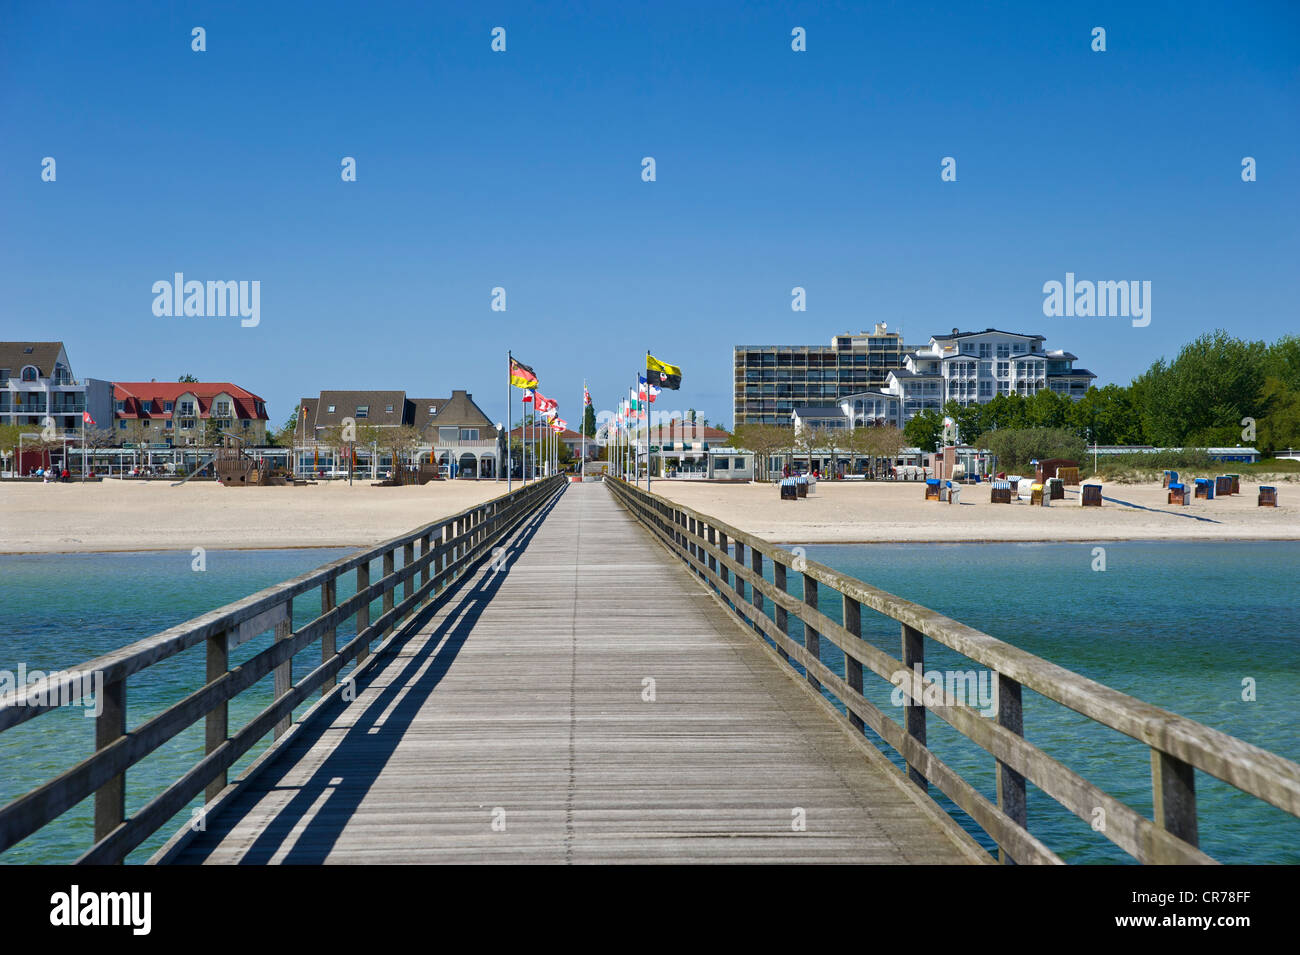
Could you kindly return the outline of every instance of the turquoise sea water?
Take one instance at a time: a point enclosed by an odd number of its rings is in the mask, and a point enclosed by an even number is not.
[[[1124,692],[1204,723],[1290,758],[1300,761],[1300,614],[1295,596],[1300,573],[1300,543],[1107,543],[1105,572],[1094,571],[1091,545],[1053,544],[810,546],[808,557],[906,597]],[[345,550],[208,551],[206,572],[193,572],[189,551],[136,554],[0,556],[0,670],[67,668],[338,558]],[[1026,737],[1135,810],[1151,817],[1149,750],[1026,691],[1024,703]],[[1300,821],[1198,772],[1201,846],[1224,862],[1300,862]],[[71,706],[0,734],[0,805],[82,760],[93,751],[93,721]],[[1030,831],[1071,862],[1127,861],[1126,855],[1030,785]],[[152,668],[129,683],[129,725],[137,726],[203,683],[203,652],[196,648]],[[134,812],[203,755],[202,724],[172,740],[128,773],[128,813]],[[53,824],[0,856],[4,863],[73,861],[91,842],[91,800],[84,801]],[[993,760],[933,716],[928,723],[931,748],[991,799],[995,797]],[[231,705],[232,731],[272,700],[269,676]],[[898,625],[863,609],[867,638],[896,657],[899,651]],[[931,641],[926,641],[926,669],[979,669]],[[130,858],[141,862],[191,815],[187,809]],[[887,682],[868,678],[867,696],[894,716]],[[319,614],[318,594],[296,600],[294,618],[299,623]],[[268,634],[232,652],[232,665],[247,659],[270,643]],[[295,658],[296,678],[319,661],[318,644]],[[839,598],[822,590],[821,610],[839,620]],[[842,674],[843,657],[823,640],[823,660]],[[1255,679],[1257,701],[1242,701],[1242,680]],[[232,769],[232,778],[265,747],[263,743]],[[340,581],[338,599],[349,597],[350,573]],[[970,821],[967,828],[991,847]]]
[[[21,662],[29,671],[66,669],[352,553],[349,548],[260,551],[207,551],[205,571],[195,572],[190,551],[109,554],[0,555],[0,670],[16,671]],[[44,714],[0,734],[0,805],[71,768],[93,752],[93,723],[81,707],[71,706]],[[203,685],[206,659],[201,645],[155,665],[128,680],[128,727],[137,726]],[[203,722],[178,735],[127,772],[127,814],[134,813],[203,756]],[[86,799],[49,826],[0,855],[0,862],[71,862],[92,844],[93,799]],[[234,732],[274,699],[270,674],[230,704],[229,725]],[[203,801],[201,797],[135,852],[128,861],[145,861]],[[294,601],[294,619],[298,624],[319,615],[319,590]],[[234,667],[267,647],[273,638],[265,634],[231,651],[230,662]],[[294,657],[295,680],[320,662],[319,643]],[[263,742],[231,768],[231,779],[246,767],[269,743]],[[338,600],[353,595],[349,573],[339,580]],[[338,645],[356,630],[340,628]],[[318,696],[294,712],[299,717]],[[372,580],[380,570],[378,562],[372,568]]]
[[[808,546],[807,557],[928,607],[1106,685],[1300,762],[1300,599],[1300,542],[1116,542],[1105,544],[1105,571],[1096,571],[1093,544],[950,544]],[[1152,803],[1149,748],[1026,690],[1023,702],[1025,734],[1030,741],[1114,797],[1151,819]],[[1196,775],[1201,849],[1222,862],[1300,863],[1300,821],[1199,771]],[[1069,862],[1123,862],[1130,857],[1030,784],[1028,797],[1030,831]],[[996,794],[993,758],[932,715],[926,724],[930,747],[994,803]],[[871,642],[898,658],[901,640],[899,624],[863,608],[864,631]],[[929,639],[925,640],[925,669],[981,670],[971,662]],[[902,712],[890,703],[890,684],[867,673],[867,697],[898,722]],[[820,610],[840,621],[840,598],[821,589]],[[823,641],[822,661],[843,676],[843,655]],[[1243,701],[1243,680],[1254,680],[1255,701]],[[955,810],[932,786],[930,792]]]

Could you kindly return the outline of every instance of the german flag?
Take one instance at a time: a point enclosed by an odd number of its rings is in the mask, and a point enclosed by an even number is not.
[[[680,367],[663,362],[647,354],[647,378],[649,383],[661,388],[673,390],[678,390],[680,386],[682,373]]]
[[[523,389],[535,388],[538,383],[538,379],[532,368],[511,357],[510,364],[510,384]]]

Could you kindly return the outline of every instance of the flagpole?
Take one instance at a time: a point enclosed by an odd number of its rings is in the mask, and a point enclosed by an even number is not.
[[[507,472],[507,490],[509,495],[512,487],[510,438],[512,427],[512,397],[510,376],[512,369],[512,354],[508,349],[507,411],[507,426],[505,436],[506,451],[505,458],[505,464]]]
[[[651,473],[650,444],[650,416],[647,408],[646,415],[647,428],[646,437],[647,459],[647,474],[646,491],[650,492]],[[649,349],[647,349],[646,356],[644,377],[646,381],[646,399],[645,404],[649,404],[650,393],[649,368],[648,369],[650,354]]]
[[[587,396],[588,396],[586,379],[584,379],[583,392],[583,399],[581,409],[581,419],[580,430],[582,435],[579,474],[580,482],[585,476],[585,443],[586,439],[585,428],[585,422],[587,407]]]

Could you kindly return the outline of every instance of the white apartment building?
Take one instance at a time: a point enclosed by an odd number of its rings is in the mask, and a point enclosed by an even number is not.
[[[0,424],[26,426],[39,431],[48,417],[61,435],[79,433],[83,425],[83,413],[89,411],[99,428],[112,426],[112,384],[107,381],[74,377],[63,342],[0,342]]]
[[[884,389],[845,396],[838,405],[852,424],[892,424],[898,427],[925,409],[939,411],[950,399],[963,406],[991,401],[996,394],[1029,396],[1045,388],[1079,401],[1097,376],[1086,369],[1073,368],[1078,357],[1063,350],[1045,350],[1043,336],[1008,332],[990,328],[977,332],[962,332],[954,328],[951,334],[933,336],[925,347],[904,352],[904,367],[889,372]]]

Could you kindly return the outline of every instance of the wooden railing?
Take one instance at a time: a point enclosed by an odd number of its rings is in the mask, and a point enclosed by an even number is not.
[[[1194,771],[1198,769],[1294,816],[1300,816],[1300,765],[1216,730],[1128,696],[937,613],[797,555],[694,510],[610,477],[606,479],[619,501],[719,596],[732,617],[770,640],[783,661],[800,665],[814,690],[828,690],[848,712],[836,715],[861,733],[865,724],[904,759],[909,779],[924,790],[930,782],[970,816],[998,845],[1001,860],[1010,863],[1058,863],[1062,860],[1028,830],[1025,782],[1031,782],[1135,859],[1145,863],[1214,863],[1199,847]],[[1155,822],[1105,792],[1023,738],[1022,687],[1150,747]],[[987,718],[924,677],[924,636],[989,669],[996,678],[996,718]],[[995,805],[926,746],[926,717],[933,713],[995,759],[997,800]],[[862,638],[863,606],[898,621],[901,631],[901,658],[894,658]],[[865,673],[873,673],[903,690],[902,723],[896,721],[862,695]],[[817,609],[822,586],[839,593],[842,601],[842,624]],[[822,640],[842,650],[846,666],[843,678],[821,662]],[[790,637],[790,616],[803,622],[803,644]],[[787,592],[791,576],[802,576],[801,598]],[[771,563],[773,583],[764,578],[764,561]]]
[[[277,740],[291,727],[294,709],[319,688],[323,698],[336,690],[339,671],[354,659],[360,664],[369,655],[372,641],[386,637],[415,615],[436,608],[449,594],[448,585],[465,578],[493,553],[493,546],[564,489],[564,480],[553,476],[319,568],[76,667],[46,676],[0,698],[0,733],[78,699],[92,686],[100,687],[95,720],[95,753],[78,765],[0,808],[0,853],[34,833],[89,796],[94,794],[94,843],[77,862],[118,863],[202,793],[209,803],[226,787],[228,768],[269,733]],[[127,730],[127,679],[200,644],[206,648],[206,683],[153,718]],[[125,815],[126,771],[201,719],[205,724],[205,756],[130,817]],[[273,672],[274,700],[232,736],[229,731],[228,702]],[[295,631],[293,624],[293,599],[314,590],[319,590],[321,614]],[[274,643],[231,670],[229,650],[273,628]],[[293,656],[318,641],[322,663],[296,683],[292,678]],[[355,572],[356,594],[341,602],[337,600],[338,579]],[[356,635],[341,647],[335,647],[338,628],[354,616]],[[371,582],[371,563],[382,559],[382,577]],[[381,613],[371,621],[371,604],[380,599]],[[396,570],[396,553],[402,551],[402,567]]]

